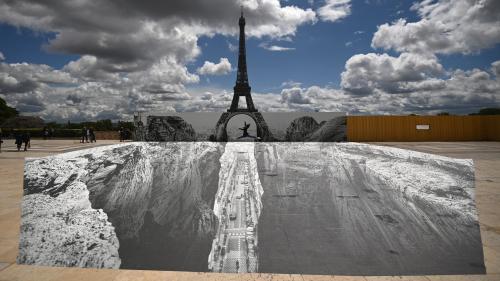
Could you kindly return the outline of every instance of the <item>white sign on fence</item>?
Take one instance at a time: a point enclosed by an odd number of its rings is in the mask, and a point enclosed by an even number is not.
[[[426,124],[418,124],[417,126],[416,124],[416,129],[419,130],[430,130],[430,125]]]

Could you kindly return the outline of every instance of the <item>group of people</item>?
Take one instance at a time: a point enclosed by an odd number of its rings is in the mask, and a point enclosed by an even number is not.
[[[15,134],[15,143],[17,147],[17,151],[20,151],[23,144],[24,144],[24,151],[28,151],[26,150],[31,147],[30,146],[31,137],[29,132],[24,132],[26,133],[19,133]]]
[[[44,127],[43,132],[43,138],[44,140],[51,139],[54,135],[54,130],[55,129],[51,128]]]
[[[83,127],[81,133],[82,133],[81,138],[81,143],[91,143],[96,142],[96,137],[94,131],[94,129],[92,128]]]
[[[125,129],[122,127],[120,127],[119,132],[119,136],[120,142],[124,142],[125,140],[129,138],[129,132]]]
[[[14,136],[15,142],[17,149],[17,151],[20,151],[22,147],[23,143],[24,145],[24,151],[27,151],[28,147],[29,149],[30,147],[31,136],[29,132],[24,132],[26,133],[16,133]],[[0,128],[0,154],[1,152],[1,148],[3,141],[2,131]]]

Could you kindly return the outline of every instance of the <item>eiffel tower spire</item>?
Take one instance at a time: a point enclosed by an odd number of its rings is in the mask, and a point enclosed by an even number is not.
[[[229,112],[244,111],[256,112],[251,95],[251,88],[249,85],[248,79],[246,59],[245,28],[246,23],[243,12],[243,6],[241,9],[241,15],[239,19],[240,34],[239,39],[239,45],[238,66],[236,82],[234,89],[234,93],[233,98]],[[239,109],[238,104],[240,96],[245,96],[247,105],[247,109]]]

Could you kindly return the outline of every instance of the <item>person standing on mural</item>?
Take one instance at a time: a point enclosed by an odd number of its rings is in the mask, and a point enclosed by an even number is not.
[[[248,130],[251,124],[246,124],[248,123],[244,122],[244,126],[241,128],[237,128],[243,131],[243,135],[237,138],[239,139],[247,137],[254,138],[255,138],[255,137],[248,134]]]

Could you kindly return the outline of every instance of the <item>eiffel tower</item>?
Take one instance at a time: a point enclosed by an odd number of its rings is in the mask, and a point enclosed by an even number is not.
[[[246,57],[245,30],[245,26],[246,22],[242,10],[241,12],[241,16],[239,20],[240,33],[239,40],[238,70],[237,73],[236,84],[233,89],[234,89],[234,93],[230,109],[227,111],[230,112],[244,111],[253,112],[257,112],[253,103],[251,95],[251,87],[249,86],[247,70]],[[241,96],[245,97],[247,105],[246,110],[238,108],[239,100]]]
[[[257,137],[263,141],[271,141],[274,139],[261,113],[255,108],[251,94],[251,88],[248,81],[248,77],[246,59],[245,28],[246,23],[242,7],[241,15],[239,19],[239,29],[240,27],[239,42],[238,66],[236,84],[233,89],[234,91],[232,102],[230,108],[222,114],[216,126],[216,137],[217,141],[227,141],[228,139],[226,129],[227,124],[231,118],[236,115],[243,114],[250,116],[255,121],[257,128]],[[245,97],[247,108],[239,108],[239,101],[241,96]]]

